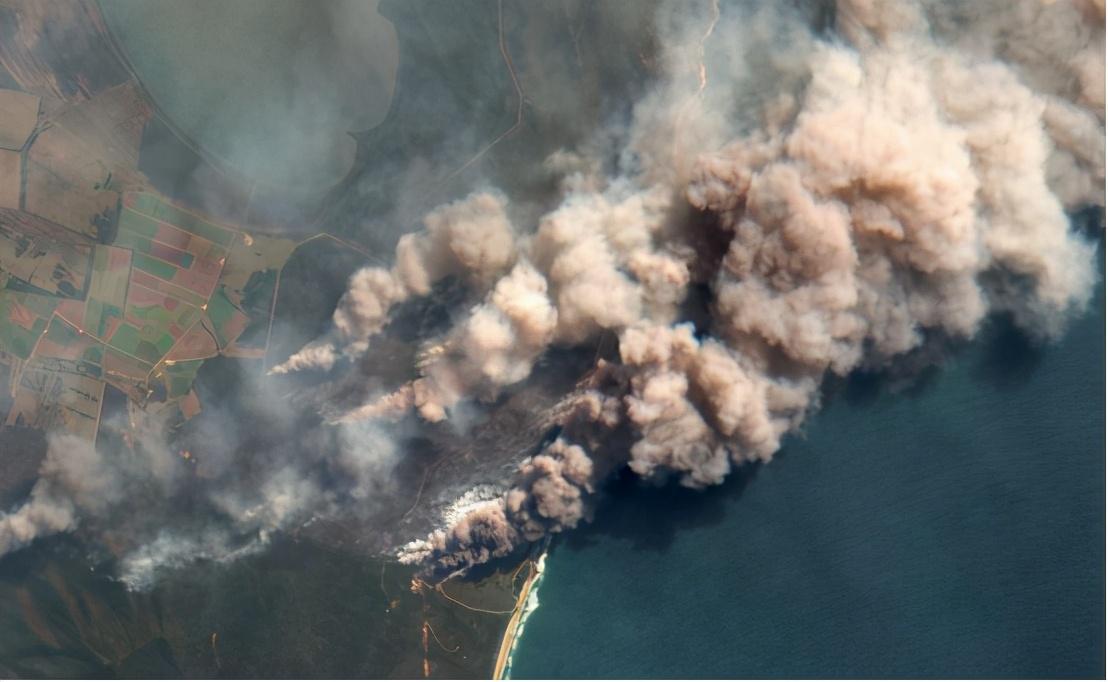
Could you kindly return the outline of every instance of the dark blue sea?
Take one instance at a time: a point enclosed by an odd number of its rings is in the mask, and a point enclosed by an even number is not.
[[[726,485],[700,494],[675,488],[645,489],[626,478],[615,483],[594,524],[556,542],[548,557],[537,608],[527,621],[514,655],[511,677],[1104,677],[1105,671],[1105,303],[1102,283],[1089,310],[1058,343],[1039,348],[1001,319],[992,321],[973,344],[956,352],[908,389],[893,390],[879,377],[855,377],[826,396],[824,407],[769,465],[735,475]]]

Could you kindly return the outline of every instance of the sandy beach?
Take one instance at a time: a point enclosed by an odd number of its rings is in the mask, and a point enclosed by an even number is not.
[[[541,579],[544,567],[546,555],[545,550],[537,559],[529,560],[528,574],[518,596],[512,615],[505,630],[498,654],[492,678],[496,680],[505,679],[505,674],[510,672],[512,653],[518,640],[518,636],[522,633],[527,617],[538,605],[536,589]]]

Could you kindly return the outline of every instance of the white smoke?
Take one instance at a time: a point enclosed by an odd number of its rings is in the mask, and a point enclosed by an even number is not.
[[[177,464],[165,448],[156,445],[126,453],[119,452],[104,454],[83,438],[65,434],[50,434],[47,440],[47,453],[40,466],[39,477],[27,501],[11,512],[0,516],[0,556],[21,547],[37,538],[75,529],[84,517],[101,515],[123,502],[131,489],[140,486],[169,486],[179,475]]]
[[[178,535],[168,531],[160,533],[156,538],[125,557],[122,563],[119,580],[132,590],[146,590],[153,586],[161,572],[190,565],[198,561],[231,562],[258,552],[266,546],[269,536],[264,532],[245,541],[219,529],[207,529],[198,534]]]

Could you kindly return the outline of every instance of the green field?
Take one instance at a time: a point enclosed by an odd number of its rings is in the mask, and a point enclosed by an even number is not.
[[[188,396],[205,359],[164,360],[199,322],[212,334],[220,351],[232,347],[251,323],[265,329],[278,272],[297,245],[289,240],[245,237],[176,207],[149,193],[127,195],[112,245],[88,245],[87,280],[74,265],[83,290],[75,300],[20,278],[22,261],[0,271],[0,350],[32,364],[39,377],[47,378],[64,375],[95,384],[81,385],[81,395],[91,395],[108,382],[145,409],[178,410],[178,402]],[[91,411],[83,422],[74,415],[85,413],[83,404],[57,412],[69,416],[59,421],[43,410],[47,396],[43,389],[21,393],[18,417],[29,423],[52,419],[49,427],[83,433],[96,421]],[[194,408],[179,414],[182,419],[196,413]],[[210,345],[200,356],[217,352]],[[53,262],[49,253],[41,263]]]
[[[0,348],[24,360],[29,358],[39,338],[45,330],[49,320],[58,304],[58,300],[52,297],[6,290],[1,290],[0,295]],[[32,317],[33,321],[29,329],[19,322],[29,313]]]
[[[228,324],[237,317],[242,318],[243,314],[227,297],[224,289],[221,285],[210,299],[207,310],[208,316],[212,323],[221,348],[234,341],[240,332],[232,333],[228,328]]]
[[[138,252],[133,252],[133,262],[135,267],[155,277],[171,282],[176,274],[178,269],[170,264]]]
[[[135,211],[201,237],[224,247],[229,247],[236,238],[236,233],[204,220],[192,213],[180,209],[160,200],[154,195],[143,193],[137,193],[129,196]],[[131,213],[127,221],[143,217],[125,209],[124,213]],[[121,228],[123,219],[121,215]]]

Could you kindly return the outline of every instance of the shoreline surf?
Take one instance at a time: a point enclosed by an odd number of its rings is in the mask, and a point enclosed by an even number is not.
[[[543,574],[547,552],[545,550],[535,559],[529,560],[528,575],[522,587],[501,642],[492,678],[495,680],[510,679],[512,658],[528,618],[539,605],[538,590]]]

